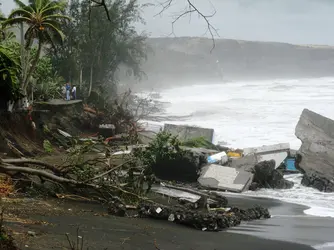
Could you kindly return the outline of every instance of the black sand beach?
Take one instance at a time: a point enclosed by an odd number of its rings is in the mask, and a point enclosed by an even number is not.
[[[86,247],[97,250],[108,249],[157,249],[164,250],[175,249],[204,250],[225,249],[230,250],[237,249],[258,250],[277,249],[292,250],[313,249],[309,246],[288,242],[266,239],[246,234],[241,234],[227,231],[215,233],[198,231],[164,221],[159,221],[147,219],[134,219],[114,217],[106,214],[106,209],[96,204],[90,204],[79,202],[56,200],[25,200],[15,201],[15,206],[8,202],[6,223],[14,232],[15,237],[23,249],[67,249],[68,244],[64,233],[70,233],[73,240],[76,240],[76,229],[80,227],[80,236],[84,237]],[[246,207],[258,204],[269,206],[273,209],[278,209],[282,203],[267,199],[239,198],[229,198],[231,204]],[[274,218],[266,221],[254,222],[260,224],[265,229],[278,222]],[[27,236],[28,231],[36,232],[36,236]],[[281,230],[285,230],[283,219]],[[238,230],[242,230],[245,225],[241,225]]]
[[[247,222],[237,227],[229,229],[228,232],[251,235],[269,239],[286,241],[314,246],[321,246],[320,249],[332,250],[334,249],[334,245],[330,244],[325,247],[324,244],[331,242],[333,242],[334,224],[334,219],[329,217],[321,217],[306,215],[303,211],[309,207],[272,200],[263,198],[261,203],[267,204],[273,202],[273,206],[270,207],[271,219],[259,221]],[[242,197],[237,197],[233,198],[229,197],[229,200],[239,200],[243,201],[248,198]],[[249,198],[252,199],[258,200],[261,198]]]

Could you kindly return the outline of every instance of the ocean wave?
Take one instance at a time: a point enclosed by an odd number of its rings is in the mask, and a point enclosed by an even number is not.
[[[313,188],[307,187],[301,185],[302,174],[293,174],[287,175],[284,178],[294,182],[294,187],[291,189],[282,190],[270,189],[263,189],[256,191],[249,191],[245,192],[245,195],[256,197],[260,197],[271,198],[280,200],[291,203],[307,206],[309,208],[304,211],[305,214],[313,216],[326,217],[330,217],[334,218],[334,193],[329,193],[321,192]]]

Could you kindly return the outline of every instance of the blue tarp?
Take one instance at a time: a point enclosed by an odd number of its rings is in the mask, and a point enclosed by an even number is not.
[[[285,160],[286,170],[286,171],[297,172],[299,171],[295,168],[295,158],[288,158]]]

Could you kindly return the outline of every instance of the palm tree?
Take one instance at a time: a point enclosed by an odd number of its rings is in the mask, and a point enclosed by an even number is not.
[[[49,45],[53,46],[57,43],[61,43],[64,39],[64,35],[60,28],[60,19],[71,19],[61,13],[66,6],[66,3],[62,1],[50,0],[30,0],[27,5],[19,0],[13,0],[18,6],[18,8],[12,11],[6,20],[2,23],[4,27],[19,24],[27,24],[27,29],[24,35],[25,41],[25,49],[28,55],[35,39],[38,41],[38,45],[37,52],[31,62],[31,66],[23,76],[21,80],[21,88],[24,94],[26,94],[26,90],[30,79],[36,67],[42,51],[43,45]]]

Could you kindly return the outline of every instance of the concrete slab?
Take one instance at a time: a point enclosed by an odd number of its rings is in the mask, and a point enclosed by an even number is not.
[[[164,131],[167,131],[173,135],[178,137],[180,140],[184,141],[201,137],[203,137],[208,141],[212,143],[214,130],[213,129],[197,127],[185,125],[184,125],[165,124],[164,127]]]
[[[288,154],[288,152],[276,152],[278,153],[264,154],[257,154],[257,162],[273,160],[275,160],[275,169],[279,167],[282,162],[287,158]]]
[[[279,151],[289,151],[290,149],[290,144],[288,143],[279,143],[281,144],[268,145],[264,145],[260,147],[255,147],[245,148],[243,152],[245,156],[246,155],[253,154],[267,153]]]
[[[237,192],[239,193],[247,189],[251,183],[253,178],[253,174],[242,170],[240,171],[234,168],[213,164],[204,167],[201,172],[201,176],[199,177],[198,181],[203,187],[229,191],[233,192]]]
[[[298,166],[306,172],[301,183],[307,186],[311,186],[321,191],[334,192],[334,121],[328,118],[307,109],[304,109],[295,130],[295,135],[303,142],[298,153],[301,157],[301,161]]]
[[[246,148],[244,149],[244,153],[245,157],[236,160],[232,161],[232,166],[236,166],[241,167],[240,165],[242,164],[246,165],[246,163],[248,164],[247,168],[251,164],[254,166],[257,163],[264,161],[275,160],[275,168],[279,167],[281,163],[285,160],[288,155],[288,153],[290,150],[290,144],[288,143],[281,143],[279,144],[269,145],[265,145],[260,147]],[[254,155],[255,157],[255,164],[254,163]]]
[[[254,166],[258,163],[257,158],[255,154],[252,154],[245,156],[241,158],[232,158],[231,161],[231,167],[238,169],[242,169],[245,171],[251,171]]]

